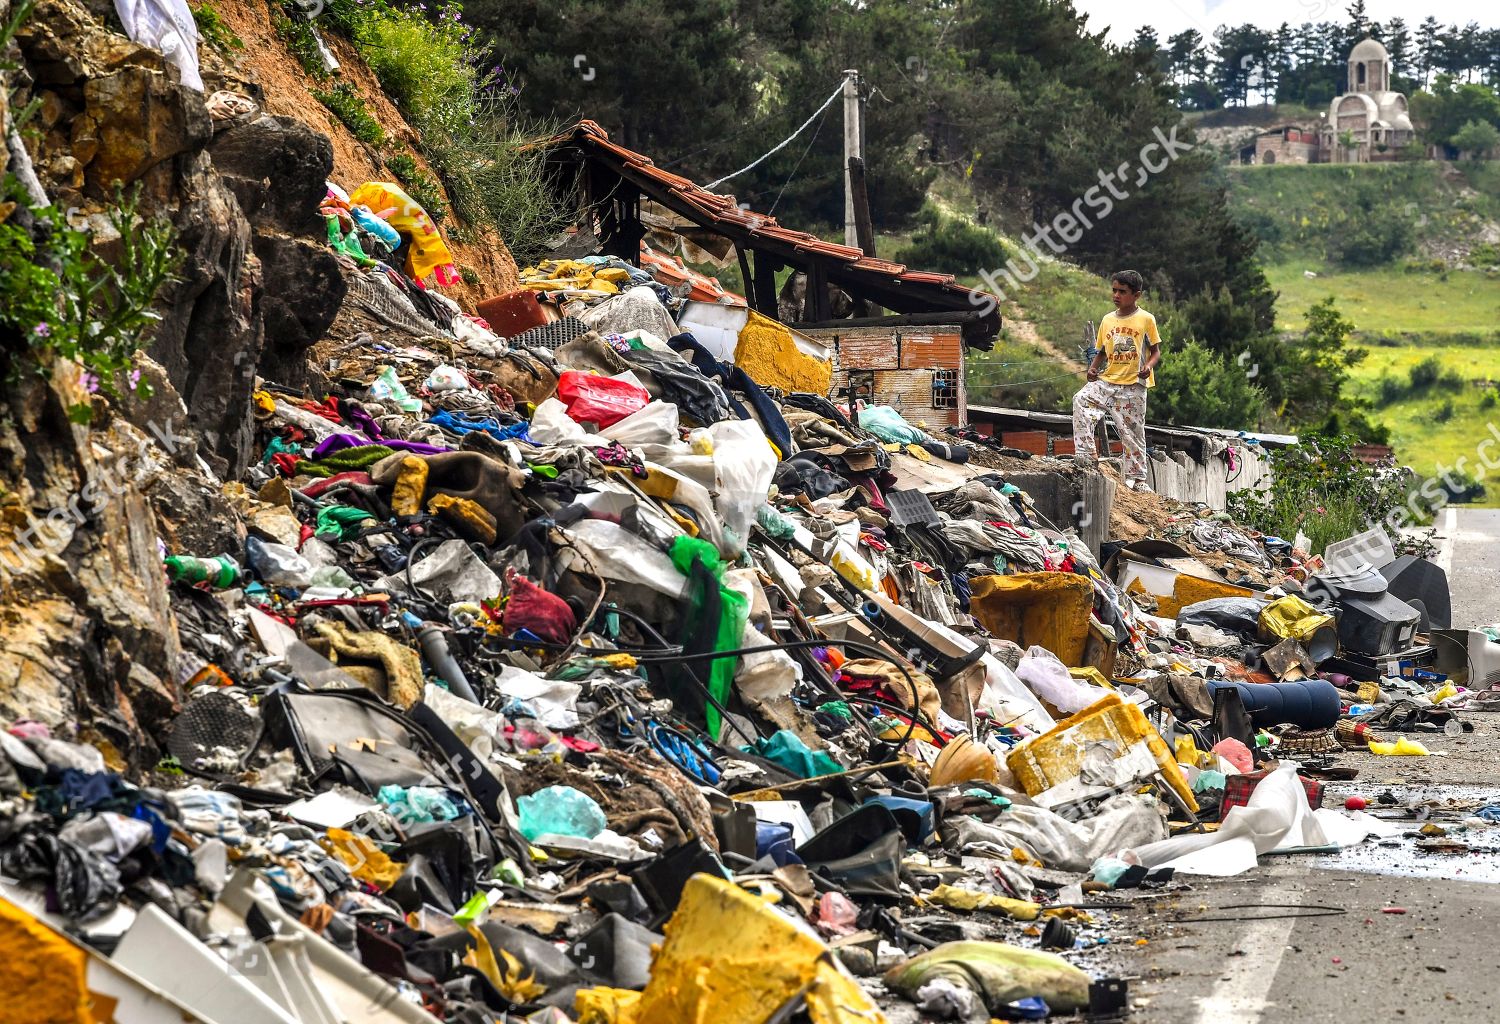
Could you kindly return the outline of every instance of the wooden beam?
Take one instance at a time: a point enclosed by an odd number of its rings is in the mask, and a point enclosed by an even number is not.
[[[764,315],[779,319],[778,297],[775,279],[775,274],[785,266],[763,250],[755,250],[755,276],[753,296],[747,295],[755,309]]]

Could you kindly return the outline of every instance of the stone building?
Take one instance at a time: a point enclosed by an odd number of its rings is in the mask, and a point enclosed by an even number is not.
[[[1343,163],[1369,162],[1396,159],[1399,150],[1413,140],[1415,133],[1409,117],[1406,96],[1391,90],[1391,62],[1387,49],[1375,39],[1366,38],[1352,49],[1349,57],[1347,91],[1334,99],[1320,129],[1320,154],[1322,162]]]
[[[1405,96],[1391,90],[1391,61],[1386,48],[1376,40],[1368,38],[1353,46],[1348,59],[1347,91],[1333,99],[1327,113],[1314,123],[1288,123],[1259,132],[1240,149],[1240,162],[1245,164],[1377,162],[1396,159],[1400,149],[1415,138]]]

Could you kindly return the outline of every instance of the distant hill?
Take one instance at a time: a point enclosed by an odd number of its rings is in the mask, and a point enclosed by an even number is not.
[[[1417,259],[1438,259],[1450,266],[1464,265],[1477,247],[1500,245],[1500,162],[1453,162],[1414,161],[1388,164],[1233,166],[1226,169],[1232,212],[1261,238],[1263,259],[1269,263],[1293,259],[1324,259],[1335,269],[1356,269],[1400,264]],[[1362,263],[1329,255],[1351,228],[1370,223],[1404,225],[1409,229],[1391,251]]]

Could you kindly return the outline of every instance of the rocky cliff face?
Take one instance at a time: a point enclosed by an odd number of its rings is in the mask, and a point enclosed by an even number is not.
[[[157,536],[192,537],[192,549],[208,554],[239,548],[244,533],[219,495],[219,483],[243,469],[253,426],[250,400],[256,371],[294,385],[305,375],[305,349],[323,337],[346,295],[343,270],[324,244],[316,209],[335,161],[329,137],[296,118],[262,113],[246,119],[214,120],[204,98],[221,88],[263,97],[252,68],[237,69],[203,47],[204,93],[182,86],[178,71],[160,53],[124,37],[109,3],[40,0],[11,46],[4,84],[16,105],[38,102],[24,144],[46,194],[77,223],[87,217],[98,248],[110,247],[109,211],[119,185],[142,188],[142,212],[172,220],[185,255],[177,280],[158,299],[162,320],[148,345],[158,392],[150,403],[123,402],[89,429],[68,422],[67,405],[87,398],[65,374],[30,380],[0,398],[0,717],[31,717],[108,741],[132,768],[148,764],[157,754],[151,738],[172,715],[185,665],[161,570]],[[11,0],[0,0],[0,18],[10,17]]]

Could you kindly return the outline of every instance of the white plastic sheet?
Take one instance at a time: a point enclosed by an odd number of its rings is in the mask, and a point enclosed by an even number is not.
[[[1102,688],[1073,679],[1067,668],[1054,653],[1040,646],[1031,646],[1020,660],[1015,675],[1037,695],[1065,714],[1071,714],[1089,706],[1107,695]]]
[[[1296,773],[1298,764],[1285,761],[1257,785],[1245,806],[1231,808],[1217,832],[1204,835],[1183,835],[1136,848],[1133,853],[1147,868],[1172,867],[1180,873],[1221,876],[1236,875],[1255,867],[1260,854],[1303,846],[1354,845],[1371,836],[1396,835],[1400,829],[1361,812],[1345,813],[1329,809],[1312,810]]]

